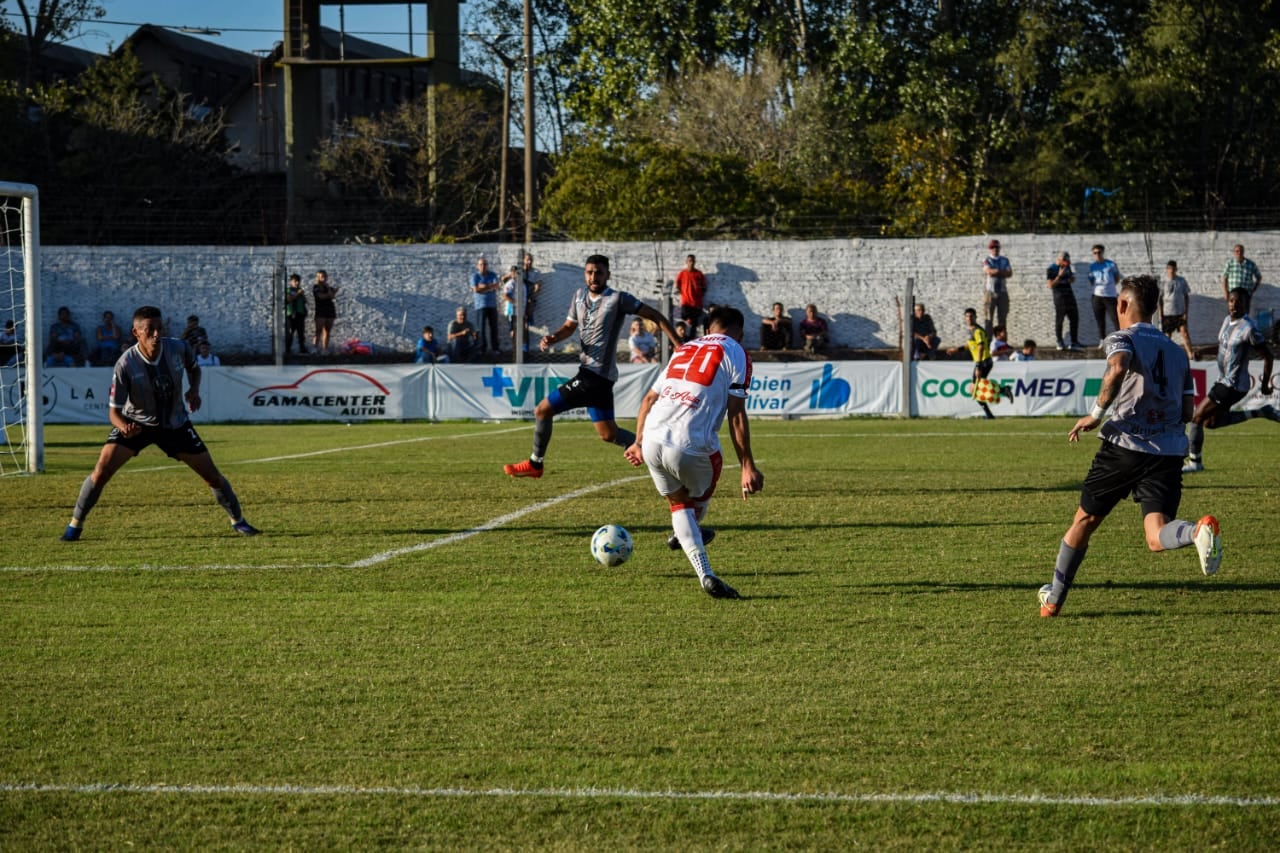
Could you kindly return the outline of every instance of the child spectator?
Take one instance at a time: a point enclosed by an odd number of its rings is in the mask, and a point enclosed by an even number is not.
[[[1014,351],[1007,338],[1007,330],[1005,326],[1001,325],[997,325],[993,330],[993,339],[990,346],[991,354],[992,358],[996,360],[1005,361],[1009,360]]]
[[[196,362],[198,366],[204,367],[221,365],[219,357],[212,352],[210,342],[206,339],[201,339],[196,347]]]
[[[631,324],[629,337],[630,359],[632,363],[650,363],[657,360],[657,339],[648,329],[641,319],[635,318]]]
[[[435,340],[433,327],[429,325],[423,328],[422,334],[416,345],[415,352],[415,364],[447,363],[449,359],[447,355],[442,354],[439,342]]]
[[[1022,349],[1011,356],[1011,361],[1028,361],[1035,360],[1037,345],[1033,339],[1026,339],[1023,344]]]
[[[805,309],[806,314],[799,326],[800,334],[804,341],[803,348],[805,353],[814,354],[821,352],[826,348],[829,338],[829,327],[827,321],[819,315],[815,304],[809,303]]]

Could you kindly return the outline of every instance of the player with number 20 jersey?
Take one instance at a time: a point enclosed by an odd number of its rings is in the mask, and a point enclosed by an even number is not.
[[[738,598],[738,593],[712,571],[705,548],[713,532],[700,527],[721,472],[722,462],[718,432],[727,415],[730,422],[730,436],[740,463],[743,499],[763,488],[763,475],[756,469],[750,443],[746,398],[751,379],[751,363],[741,344],[744,320],[740,310],[722,306],[710,312],[708,335],[681,345],[642,401],[637,420],[636,440],[624,453],[633,465],[647,464],[657,491],[669,501],[674,535],[668,542],[669,547],[684,550],[704,590],[714,598]]]

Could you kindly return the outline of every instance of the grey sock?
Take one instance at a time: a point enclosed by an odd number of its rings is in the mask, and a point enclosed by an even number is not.
[[[95,505],[99,498],[102,490],[94,481],[91,475],[86,477],[82,484],[73,513],[73,518],[82,522]]]
[[[1160,529],[1158,536],[1161,546],[1166,550],[1173,550],[1191,545],[1193,541],[1192,535],[1194,530],[1194,524],[1183,520],[1174,520],[1169,522]]]
[[[1048,603],[1062,605],[1065,601],[1074,580],[1075,575],[1087,552],[1087,547],[1077,549],[1067,545],[1064,539],[1060,545],[1060,549],[1056,560],[1052,590],[1047,599]]]
[[[1192,459],[1199,459],[1203,448],[1204,438],[1204,427],[1200,424],[1193,422],[1188,427],[1188,435],[1190,446],[1190,452],[1189,454]]]
[[[544,419],[536,419],[535,423],[533,449],[532,457],[540,460],[544,458],[551,438],[553,423],[553,419],[548,418]]]
[[[241,507],[229,481],[224,477],[221,483],[221,487],[210,487],[213,495],[218,503],[227,513],[233,522],[238,522],[242,519]]]

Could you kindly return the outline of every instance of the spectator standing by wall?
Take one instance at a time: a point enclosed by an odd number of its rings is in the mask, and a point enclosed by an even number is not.
[[[487,260],[481,256],[476,263],[476,270],[471,277],[471,288],[473,296],[473,304],[480,330],[478,350],[482,352],[487,349],[493,352],[500,352],[498,332],[498,294],[500,286],[498,275],[490,269]]]
[[[983,260],[983,272],[985,281],[983,301],[984,313],[984,328],[990,336],[995,325],[1005,326],[1009,305],[1007,281],[1012,274],[1012,268],[1009,259],[1000,254],[1000,242],[992,239],[988,244],[989,255]]]
[[[707,286],[705,275],[696,267],[696,255],[688,254],[685,260],[685,267],[677,275],[675,281],[680,300],[679,318],[686,322],[691,335],[697,336],[694,330],[700,329],[705,301]]]
[[[1187,318],[1189,312],[1190,288],[1185,278],[1177,274],[1177,261],[1170,259],[1167,264],[1165,277],[1160,281],[1160,300],[1159,305],[1162,331],[1171,338],[1176,330],[1182,334],[1185,350],[1189,360],[1194,360],[1194,353],[1190,340]]]
[[[1073,289],[1075,277],[1069,253],[1064,251],[1059,253],[1057,260],[1048,267],[1046,274],[1046,284],[1053,298],[1055,314],[1055,333],[1058,351],[1068,350],[1077,351],[1082,349],[1079,340],[1078,324],[1079,320],[1078,308]],[[1065,321],[1070,333],[1070,344],[1065,343],[1068,339],[1063,336]]]
[[[1258,267],[1253,261],[1245,257],[1245,250],[1243,245],[1237,243],[1233,248],[1233,256],[1227,261],[1222,277],[1222,285],[1224,300],[1228,295],[1230,290],[1240,288],[1247,290],[1251,298],[1261,282],[1261,275]]]
[[[1101,244],[1096,244],[1091,249],[1092,260],[1089,267],[1089,277],[1092,288],[1092,309],[1097,327],[1100,344],[1106,339],[1106,319],[1110,319],[1112,326],[1119,331],[1117,306],[1118,294],[1117,286],[1120,280],[1120,272],[1117,265],[1105,256],[1105,247]]]
[[[306,293],[303,289],[300,275],[296,273],[290,276],[285,295],[285,354],[291,351],[294,337],[297,337],[299,352],[304,355],[309,352],[305,345],[308,309]]]
[[[329,284],[326,270],[318,270],[313,287],[315,335],[312,347],[326,355],[329,354],[330,337],[336,316],[336,297],[340,288]]]
[[[208,338],[207,331],[200,325],[199,316],[194,314],[188,316],[186,325],[182,334],[181,338],[192,348],[193,352],[197,349],[199,342]]]

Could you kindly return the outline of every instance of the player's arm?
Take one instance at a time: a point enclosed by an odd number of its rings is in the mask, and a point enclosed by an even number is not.
[[[653,322],[659,326],[671,342],[673,346],[678,348],[682,343],[677,336],[674,328],[668,319],[655,309],[645,304],[641,304],[640,308],[636,311],[636,315]]]
[[[1105,418],[1107,411],[1119,392],[1130,361],[1130,354],[1125,351],[1117,351],[1108,358],[1107,367],[1102,380],[1102,386],[1094,406],[1090,413],[1080,418],[1069,432],[1069,441],[1078,442],[1080,434],[1097,428]]]
[[[643,440],[643,432],[649,412],[658,398],[658,393],[651,388],[642,400],[637,417],[634,442],[624,450],[624,457],[634,466],[639,467],[643,462],[642,444]]]
[[[572,320],[566,320],[564,324],[553,333],[546,335],[541,339],[540,344],[541,350],[545,351],[555,344],[571,336],[578,327],[577,322]]]
[[[729,395],[727,408],[730,432],[730,437],[741,466],[741,487],[744,501],[750,494],[762,491],[764,483],[764,475],[756,468],[750,442],[750,432],[745,397]]]
[[[202,376],[202,369],[195,361],[188,347],[188,355],[191,355],[191,360],[185,365],[188,384],[188,389],[185,394],[189,412],[195,412],[201,407],[200,387]]]

